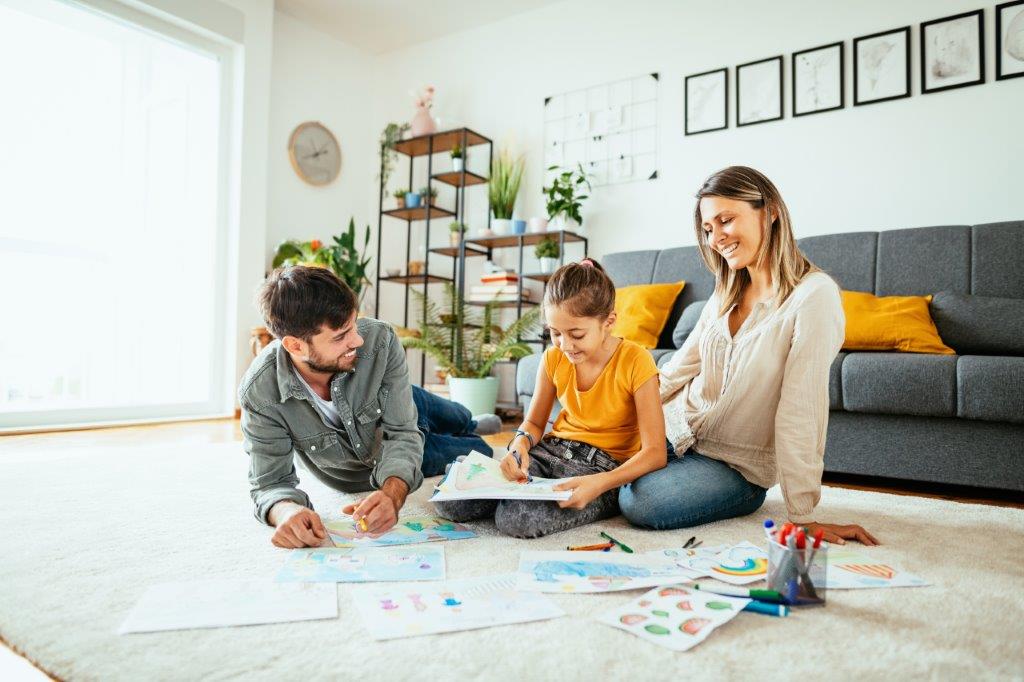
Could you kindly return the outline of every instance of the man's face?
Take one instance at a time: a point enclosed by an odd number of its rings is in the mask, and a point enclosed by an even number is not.
[[[363,345],[363,339],[358,333],[356,325],[356,314],[354,313],[340,329],[332,329],[326,324],[321,326],[320,331],[305,344],[306,355],[301,359],[314,371],[329,374],[353,371],[356,363],[356,349]]]

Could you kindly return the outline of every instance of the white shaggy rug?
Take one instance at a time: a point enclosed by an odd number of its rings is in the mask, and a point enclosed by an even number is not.
[[[340,617],[336,620],[121,636],[114,633],[140,595],[153,583],[206,577],[273,577],[286,554],[269,543],[270,531],[252,518],[246,480],[247,459],[238,443],[0,456],[0,635],[12,647],[57,677],[74,680],[206,679],[533,680],[675,679],[681,676],[722,679],[783,678],[793,679],[854,678],[1024,679],[1024,510],[825,488],[822,519],[862,523],[885,544],[871,553],[933,582],[933,587],[829,592],[827,608],[799,611],[783,619],[743,613],[688,653],[674,653],[592,620],[595,614],[637,596],[638,591],[601,595],[551,595],[569,616],[544,622],[384,642],[369,640],[353,607],[347,585],[338,586]],[[776,488],[759,514],[686,531],[647,532],[631,528],[621,519],[537,540],[515,540],[497,535],[492,523],[472,524],[482,537],[446,544],[448,577],[466,577],[514,570],[522,549],[562,549],[567,545],[594,541],[601,527],[639,551],[678,546],[695,533],[708,545],[760,539],[759,523],[767,516],[782,518],[784,509]],[[303,483],[321,512],[339,510],[346,498],[319,485],[307,474]],[[406,513],[429,512],[430,481],[409,500]]]

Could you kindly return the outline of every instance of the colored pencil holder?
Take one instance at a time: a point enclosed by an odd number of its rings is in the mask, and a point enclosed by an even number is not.
[[[828,543],[823,543],[816,551],[809,547],[805,549],[790,549],[773,541],[768,543],[768,564],[767,577],[768,589],[775,590],[782,594],[786,603],[792,606],[825,605],[826,600],[827,567]]]

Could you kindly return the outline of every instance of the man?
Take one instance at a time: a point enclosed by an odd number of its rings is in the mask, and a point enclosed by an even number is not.
[[[275,338],[251,364],[238,390],[244,446],[251,459],[249,477],[256,518],[276,528],[271,542],[285,549],[319,545],[327,538],[324,526],[305,492],[298,489],[294,458],[326,485],[344,492],[374,491],[359,502],[344,508],[366,532],[383,532],[393,526],[408,494],[420,486],[424,476],[443,474],[446,464],[474,449],[490,455],[491,451],[477,434],[497,432],[501,423],[495,415],[471,416],[468,410],[411,385],[404,352],[392,328],[381,321],[356,318],[357,299],[351,289],[326,268],[297,266],[275,270],[260,288],[258,299],[265,322]]]

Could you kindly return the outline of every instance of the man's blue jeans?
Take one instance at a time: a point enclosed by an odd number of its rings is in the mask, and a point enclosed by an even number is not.
[[[760,508],[765,499],[766,489],[749,482],[737,471],[722,462],[689,450],[680,458],[670,450],[668,462],[665,467],[641,477],[619,489],[619,503],[622,514],[634,525],[655,530],[680,529],[750,514]]]
[[[412,397],[418,413],[418,427],[424,436],[424,452],[421,468],[423,475],[429,477],[443,474],[447,465],[454,461],[457,457],[467,455],[474,450],[489,456],[493,456],[493,451],[480,436],[473,433],[476,427],[476,423],[468,409],[459,404],[438,396],[416,385],[412,387]]]

